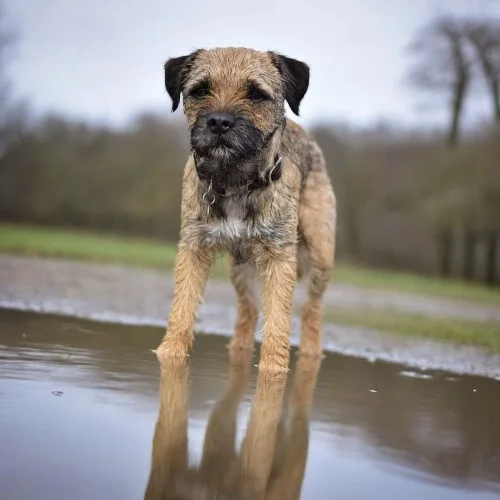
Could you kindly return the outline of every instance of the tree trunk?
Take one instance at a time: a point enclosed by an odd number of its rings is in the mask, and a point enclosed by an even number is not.
[[[469,230],[466,230],[464,236],[464,246],[463,265],[463,269],[462,273],[464,280],[472,280],[474,276],[475,266],[475,257],[476,235],[475,233]]]
[[[499,236],[496,232],[492,232],[488,235],[487,246],[486,269],[485,280],[488,285],[494,285],[496,282],[496,261],[497,247],[497,243]]]
[[[498,81],[496,81],[491,85],[492,89],[492,95],[494,110],[495,122],[497,126],[500,126],[500,85]]]
[[[490,88],[494,118],[495,124],[500,125],[500,78],[497,76],[493,67],[489,61],[485,59],[485,56],[482,56],[482,60],[483,72],[485,77],[487,81],[488,87]]]
[[[441,275],[444,277],[448,277],[451,275],[452,261],[452,242],[452,233],[448,228],[442,231],[440,239],[440,246],[441,254],[440,265]]]
[[[451,148],[455,147],[458,143],[459,139],[459,134],[460,124],[463,107],[467,86],[467,77],[462,76],[456,84],[452,101],[450,127],[448,137],[448,146]]]

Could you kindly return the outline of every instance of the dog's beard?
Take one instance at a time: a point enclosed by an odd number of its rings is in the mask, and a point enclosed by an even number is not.
[[[191,147],[197,157],[197,170],[200,178],[211,180],[214,186],[226,187],[242,185],[253,179],[256,174],[253,160],[261,154],[265,146],[265,135],[244,118],[237,118],[235,123],[231,130],[222,135],[212,134],[208,128],[205,117],[201,117],[196,122],[191,132]]]

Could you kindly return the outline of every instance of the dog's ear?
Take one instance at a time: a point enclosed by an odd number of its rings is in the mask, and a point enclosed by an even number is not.
[[[299,106],[308,88],[309,84],[310,70],[308,65],[300,61],[277,53],[271,52],[271,56],[281,75],[283,82],[284,96],[292,111],[299,116]]]
[[[164,64],[164,76],[166,89],[172,101],[172,111],[174,112],[178,107],[185,78],[197,55],[198,51],[193,52],[193,53],[175,58],[171,58]]]

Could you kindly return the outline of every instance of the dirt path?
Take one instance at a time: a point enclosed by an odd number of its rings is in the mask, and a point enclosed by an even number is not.
[[[133,268],[61,260],[6,256],[0,254],[0,307],[50,312],[107,321],[164,326],[173,292],[173,283],[169,273]],[[329,350],[368,358],[402,362],[410,365],[500,377],[500,357],[477,348],[396,336],[350,327],[325,325],[325,347]],[[489,318],[500,320],[500,310],[496,308],[385,291],[367,290],[345,285],[332,285],[324,299],[328,307],[374,308],[423,313],[432,316],[483,320]],[[212,281],[207,284],[204,303],[200,309],[199,330],[231,335],[234,318],[234,293],[229,283]],[[298,305],[304,298],[305,288],[299,285],[296,295]],[[298,320],[294,317],[293,342],[297,342]]]

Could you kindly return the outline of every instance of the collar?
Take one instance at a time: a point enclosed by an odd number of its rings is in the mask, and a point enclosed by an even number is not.
[[[209,207],[214,204],[219,197],[228,197],[238,195],[246,194],[269,187],[274,182],[280,179],[282,172],[282,156],[277,154],[274,161],[271,166],[256,177],[244,185],[226,189],[222,192],[215,191],[211,181],[203,196],[203,202]],[[193,156],[196,164],[196,157],[193,151]]]

